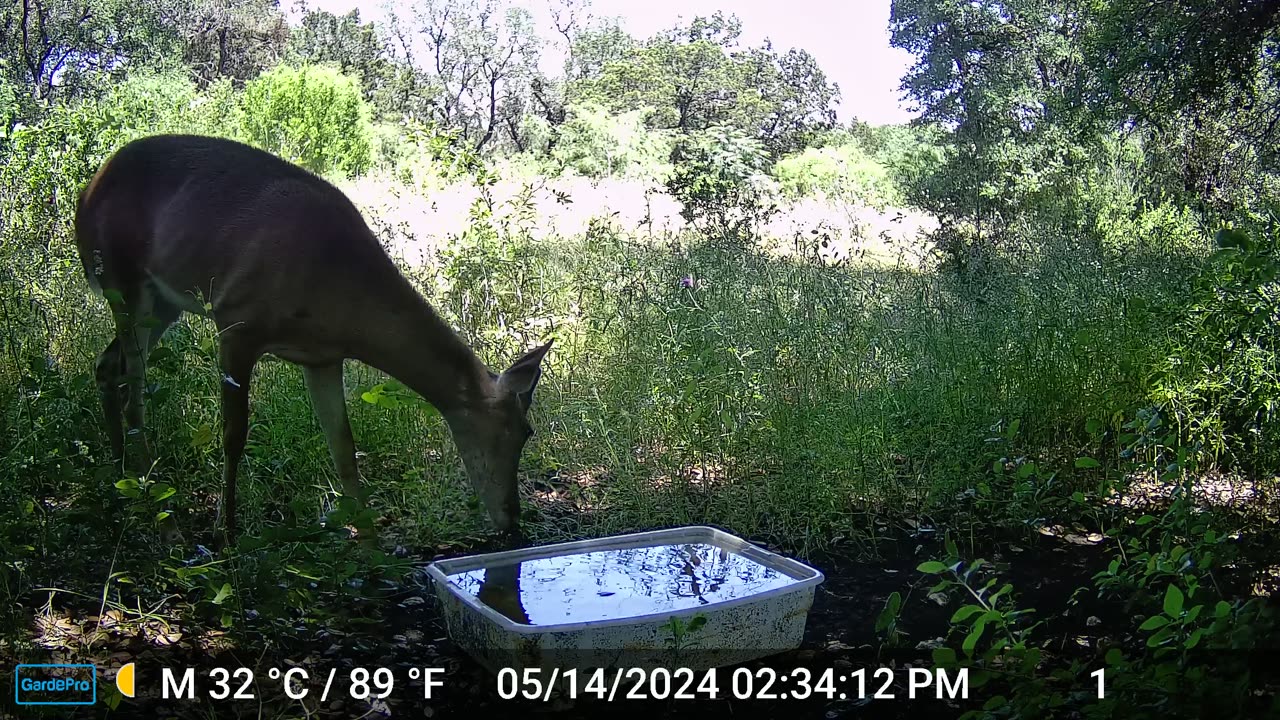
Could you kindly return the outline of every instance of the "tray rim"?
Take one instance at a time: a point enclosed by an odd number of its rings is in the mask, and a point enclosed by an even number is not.
[[[437,560],[428,564],[425,569],[437,593],[443,591],[505,632],[528,636],[650,623],[654,621],[689,617],[743,605],[760,603],[780,596],[812,590],[826,579],[820,570],[798,560],[773,552],[722,529],[708,525],[689,525],[532,546],[511,550],[472,554]],[[447,574],[490,565],[562,556],[585,550],[601,550],[643,546],[658,541],[690,537],[696,538],[744,555],[753,560],[792,577],[796,582],[748,596],[712,602],[704,605],[665,612],[658,612],[603,620],[570,622],[546,625],[526,625],[515,622],[448,582]]]

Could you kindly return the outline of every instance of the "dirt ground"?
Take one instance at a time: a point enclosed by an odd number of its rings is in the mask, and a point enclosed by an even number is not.
[[[805,666],[817,677],[829,669],[845,677],[863,668],[866,693],[893,693],[890,699],[857,698],[857,685],[849,680],[837,687],[847,698],[731,699],[734,667],[718,670],[720,699],[614,700],[552,698],[544,701],[499,698],[496,677],[479,666],[451,643],[425,574],[398,589],[381,621],[362,632],[343,635],[318,631],[308,645],[252,652],[233,651],[214,656],[182,643],[160,648],[136,636],[123,636],[90,658],[77,653],[73,659],[51,655],[47,662],[98,662],[100,699],[114,677],[114,667],[130,659],[136,663],[138,694],[109,713],[103,703],[76,713],[57,707],[41,714],[24,707],[12,717],[137,717],[456,718],[496,710],[500,716],[546,716],[566,719],[608,717],[705,717],[878,718],[957,717],[965,710],[980,705],[998,691],[987,687],[970,689],[967,701],[937,700],[933,683],[916,699],[907,698],[909,665],[931,669],[930,650],[946,636],[948,621],[958,604],[928,597],[933,579],[914,570],[919,563],[937,555],[940,545],[932,536],[905,534],[878,547],[878,557],[870,558],[852,548],[803,559],[827,576],[817,590],[801,648],[745,665],[761,689],[770,668],[780,677],[771,689],[779,693],[797,687],[780,679]],[[1077,605],[1068,600],[1109,559],[1102,546],[1045,537],[1036,542],[999,542],[987,559],[1007,564],[1002,578],[1014,585],[1021,606],[1032,607],[1046,624],[1039,629],[1047,663],[1066,667],[1070,653],[1093,654],[1098,639],[1126,631],[1133,624],[1121,608],[1083,596]],[[214,667],[254,669],[253,699],[209,700],[207,672]],[[397,684],[381,702],[351,698],[344,680],[357,667],[390,669]],[[884,650],[873,628],[887,597],[895,590],[903,595],[902,638],[895,650]],[[196,700],[162,699],[160,668],[196,667]],[[311,675],[309,698],[298,701],[282,696],[282,681],[269,679],[270,668],[286,669],[302,665]],[[411,668],[445,668],[430,700],[423,697],[423,682],[410,680]],[[338,679],[326,703],[317,703],[325,675],[336,667]],[[419,558],[422,566],[436,558],[464,553],[462,549]],[[231,691],[238,689],[244,676],[230,677]]]

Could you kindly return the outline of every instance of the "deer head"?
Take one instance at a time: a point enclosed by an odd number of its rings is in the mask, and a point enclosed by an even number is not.
[[[524,447],[534,432],[527,418],[542,371],[541,363],[553,340],[523,354],[502,374],[489,373],[489,384],[474,400],[443,414],[474,490],[481,501],[496,529],[518,542],[522,536],[519,525],[520,509],[517,470]]]

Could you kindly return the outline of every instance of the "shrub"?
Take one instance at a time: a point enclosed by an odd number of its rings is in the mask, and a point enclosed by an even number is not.
[[[5,67],[8,61],[0,57],[0,141],[6,137],[12,125],[16,123],[18,115],[18,105],[17,90],[8,79],[5,72]]]
[[[671,149],[670,140],[662,133],[649,130],[645,123],[646,111],[636,110],[616,115],[594,103],[585,103],[568,108],[569,117],[560,129],[558,139],[549,152],[556,169],[568,168],[584,176],[595,178],[621,176],[662,177],[669,170],[666,161]]]
[[[732,127],[716,127],[683,136],[673,147],[671,155],[673,170],[666,183],[668,191],[684,205],[681,214],[689,223],[705,223],[707,227],[725,230],[729,226],[760,219],[767,193],[760,181],[768,178],[764,173],[768,157],[761,142]]]
[[[433,193],[459,180],[467,180],[484,186],[496,181],[492,169],[474,149],[474,145],[465,138],[460,130],[446,127],[432,121],[406,120],[402,125],[395,163],[395,176],[402,183],[413,187],[423,194]]]
[[[785,197],[793,199],[818,194],[880,208],[900,202],[899,193],[886,167],[869,156],[853,143],[834,147],[810,148],[782,158],[774,165],[773,172]]]
[[[70,234],[77,194],[97,168],[122,145],[141,136],[169,132],[188,132],[229,136],[234,128],[227,122],[235,102],[229,82],[216,83],[201,93],[180,70],[137,71],[96,98],[69,105],[54,105],[39,124],[14,130],[0,149],[0,292],[22,300],[10,308],[9,340],[27,349],[33,359],[48,350],[53,356],[80,342],[83,333],[84,287]],[[18,342],[28,333],[45,339]],[[44,337],[49,328],[58,328],[54,337]]]
[[[1195,289],[1171,336],[1176,344],[1153,377],[1156,399],[1169,409],[1190,441],[1201,443],[1220,459],[1233,454],[1236,460],[1252,463],[1261,462],[1267,467],[1276,460],[1277,410],[1280,406],[1280,346],[1274,329],[1280,318],[1280,265],[1276,258],[1280,234],[1275,226],[1263,231],[1222,230],[1217,237],[1218,249],[1195,281]]]
[[[373,132],[370,109],[364,100],[357,80],[328,65],[281,66],[266,72],[246,85],[240,104],[240,129],[247,141],[281,156],[319,174],[339,173],[348,177],[361,174],[370,169],[373,159]]]

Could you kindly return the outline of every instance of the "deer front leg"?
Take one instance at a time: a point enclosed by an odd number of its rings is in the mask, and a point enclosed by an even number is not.
[[[333,365],[304,367],[303,371],[314,412],[324,433],[331,457],[343,488],[344,495],[355,500],[361,510],[366,506],[364,492],[360,484],[353,437],[347,411],[341,362]]]
[[[224,490],[216,526],[223,526],[223,532],[215,546],[219,548],[235,544],[237,535],[236,518],[236,488],[238,469],[247,440],[249,415],[249,393],[253,371],[259,354],[246,346],[235,334],[227,333],[220,340],[220,365],[223,376],[221,382],[221,405],[223,416],[223,450],[224,454],[223,483]]]
[[[126,470],[144,476],[150,469],[152,458],[150,448],[146,438],[145,419],[146,347],[148,337],[144,328],[139,327],[138,319],[150,312],[151,304],[146,301],[146,295],[141,293],[141,298],[126,308],[112,308],[116,324],[119,368],[118,375],[124,379],[125,397],[123,410],[125,425],[125,431],[122,444]],[[114,410],[118,405],[118,400],[110,399],[103,395],[104,406],[111,406],[107,410]],[[116,432],[112,424],[115,418],[108,420],[110,432]]]
[[[120,469],[124,459],[124,432],[121,414],[121,384],[124,379],[123,366],[119,339],[114,337],[95,362],[95,377],[99,392],[111,453],[111,461]]]
[[[154,459],[145,427],[145,406],[148,357],[166,331],[177,319],[181,312],[179,308],[156,297],[152,289],[145,285],[133,294],[133,303],[120,307],[112,306],[117,328],[117,336],[98,359],[96,373],[113,453],[124,456],[124,469],[142,476],[151,472]],[[182,542],[183,538],[175,517],[169,514],[161,523],[161,541],[170,544]],[[120,385],[123,378],[125,389],[124,417],[128,428],[127,438],[123,433],[120,421]]]

